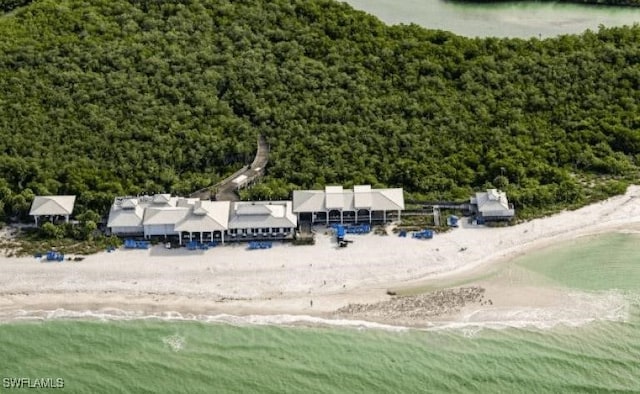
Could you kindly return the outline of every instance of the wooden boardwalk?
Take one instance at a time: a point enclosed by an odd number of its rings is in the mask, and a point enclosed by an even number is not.
[[[259,178],[263,176],[265,168],[268,163],[269,149],[269,145],[261,134],[258,138],[256,155],[250,166],[245,166],[228,177],[214,185],[197,191],[191,194],[190,197],[195,198],[199,198],[202,200],[209,200],[213,197],[215,200],[226,201],[235,201],[239,200],[237,190],[248,186],[256,182]]]

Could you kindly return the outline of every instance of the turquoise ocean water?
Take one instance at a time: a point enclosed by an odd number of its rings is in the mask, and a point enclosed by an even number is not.
[[[638,236],[616,234],[574,241],[517,259],[513,263],[546,276],[555,283],[592,292],[619,291],[630,301],[629,315],[626,321],[597,321],[577,327],[560,325],[546,329],[537,328],[413,330],[390,330],[317,327],[240,326],[195,322],[170,322],[155,320],[111,321],[53,320],[41,322],[13,322],[0,325],[0,375],[4,378],[64,378],[65,392],[269,392],[273,393],[344,392],[440,392],[499,393],[640,392],[640,305],[637,300],[640,288],[640,245]]]

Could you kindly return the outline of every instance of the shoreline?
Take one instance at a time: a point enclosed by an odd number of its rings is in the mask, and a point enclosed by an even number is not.
[[[485,328],[527,328],[546,329],[558,326],[579,326],[596,321],[629,321],[630,303],[623,293],[616,291],[596,292],[567,291],[562,289],[530,286],[515,290],[498,286],[488,290],[484,301],[471,300],[468,304],[462,304],[457,307],[441,306],[442,312],[415,317],[410,315],[420,311],[418,307],[407,309],[407,315],[377,309],[377,305],[405,299],[410,302],[412,297],[395,297],[373,303],[368,299],[361,299],[362,303],[347,304],[340,310],[322,311],[305,308],[291,310],[291,300],[281,299],[275,305],[268,300],[199,300],[195,303],[191,297],[162,294],[151,295],[100,293],[73,293],[73,296],[91,301],[68,301],[71,293],[6,294],[1,297],[3,301],[0,307],[0,324],[34,321],[63,320],[94,320],[107,321],[136,320],[189,321],[209,323],[224,323],[241,326],[252,325],[262,325],[292,327],[302,326],[325,327],[370,328],[395,331]],[[348,310],[353,305],[373,308],[373,314],[358,314]],[[261,308],[265,303],[269,303],[269,309]],[[460,287],[446,290],[459,291]],[[422,294],[429,297],[431,293]]]
[[[541,248],[586,236],[615,232],[640,233],[640,186],[630,186],[625,194],[578,209],[504,228],[475,227],[467,224],[426,241],[370,234],[353,236],[354,243],[347,248],[338,248],[330,235],[320,228],[313,246],[276,245],[270,250],[249,251],[242,245],[224,246],[207,251],[167,250],[159,246],[148,250],[120,250],[88,256],[83,262],[42,263],[33,258],[0,258],[0,321],[16,321],[24,311],[63,310],[74,312],[120,310],[143,315],[169,313],[209,316],[229,315],[238,317],[261,316],[264,321],[270,316],[309,316],[313,319],[335,319],[337,310],[351,304],[374,304],[394,299],[386,291],[421,294],[419,290],[478,285],[494,300],[491,305],[470,302],[457,310],[448,310],[436,315],[402,320],[402,327],[428,328],[442,324],[452,325],[494,322],[499,325],[554,324],[535,316],[552,315],[557,322],[599,319],[624,319],[624,313],[607,314],[607,309],[623,309],[620,299],[609,295],[584,303],[583,310],[569,308],[574,292],[549,286],[510,285],[487,278],[500,263]],[[383,313],[379,316],[355,314],[338,317],[343,320],[368,321],[390,326],[399,321],[396,315]],[[513,320],[523,316],[524,311],[530,314],[528,319]]]
[[[560,327],[579,327],[596,321],[625,322],[629,320],[629,304],[622,294],[607,291],[605,295],[570,294],[571,308],[583,307],[584,311],[567,313],[562,304],[531,307],[484,309],[463,309],[458,313],[436,316],[430,320],[399,320],[388,317],[365,316],[318,313],[264,313],[258,310],[232,308],[206,309],[207,313],[201,313],[193,308],[174,310],[163,307],[153,311],[139,302],[135,303],[119,304],[122,309],[112,306],[112,300],[106,299],[104,305],[96,304],[73,304],[70,309],[63,308],[67,305],[55,305],[56,309],[17,309],[0,313],[0,325],[7,324],[52,321],[96,321],[100,322],[119,321],[155,321],[227,324],[240,327],[261,326],[270,326],[290,328],[306,327],[311,328],[373,329],[398,332],[456,330],[473,334],[484,328],[497,330],[512,328],[542,330]]]

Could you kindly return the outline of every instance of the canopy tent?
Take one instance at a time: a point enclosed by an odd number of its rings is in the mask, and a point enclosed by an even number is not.
[[[69,219],[74,207],[76,196],[74,195],[55,195],[53,196],[36,196],[32,203],[29,215],[33,216],[37,225],[39,216],[48,216],[52,217],[59,216],[63,216],[68,223]]]

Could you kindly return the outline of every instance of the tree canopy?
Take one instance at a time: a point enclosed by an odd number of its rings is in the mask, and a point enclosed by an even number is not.
[[[640,26],[604,29],[549,39],[470,39],[413,25],[387,26],[375,18],[337,2],[325,0],[181,0],[37,0],[0,18],[0,207],[7,217],[25,213],[34,194],[76,194],[79,211],[105,212],[114,195],[160,192],[187,193],[216,182],[252,160],[257,134],[265,135],[272,150],[264,184],[248,192],[247,197],[286,198],[292,189],[366,183],[376,186],[401,186],[417,199],[461,199],[474,190],[494,185],[505,188],[518,207],[525,210],[574,205],[624,190],[624,180],[635,180],[640,158]]]

